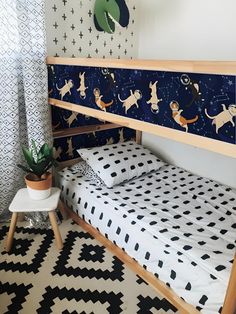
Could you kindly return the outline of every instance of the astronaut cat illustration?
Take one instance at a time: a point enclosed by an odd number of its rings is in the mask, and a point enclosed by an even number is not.
[[[87,98],[86,97],[86,89],[89,88],[85,86],[85,72],[81,73],[80,71],[79,75],[80,81],[80,85],[78,89],[76,90],[80,93],[80,97],[83,99]]]
[[[191,119],[187,119],[182,116],[181,113],[183,112],[182,108],[180,111],[179,108],[179,103],[177,101],[173,101],[170,103],[170,107],[172,111],[172,117],[175,121],[178,124],[182,127],[185,128],[185,131],[188,132],[188,124],[190,124],[196,122],[198,120],[198,116],[196,114],[195,118]]]
[[[236,126],[232,118],[236,116],[236,104],[230,104],[227,110],[225,104],[222,104],[223,110],[218,114],[214,116],[210,116],[207,111],[207,109],[205,109],[205,113],[208,118],[212,120],[212,124],[216,126],[216,133],[218,134],[219,129],[225,125],[226,123],[231,122],[232,126]]]
[[[64,118],[64,119],[68,124],[69,127],[71,127],[71,124],[76,120],[78,115],[80,114],[76,112],[72,112],[70,116],[68,118]]]
[[[93,92],[95,97],[95,102],[98,107],[104,111],[106,111],[106,108],[112,105],[113,104],[113,100],[108,103],[106,103],[101,100],[103,96],[104,95],[100,95],[100,90],[99,88],[95,88]]]
[[[57,148],[53,147],[53,155],[56,160],[61,158],[60,157],[60,156],[63,151],[63,150],[60,146]]]
[[[147,102],[147,104],[151,104],[151,109],[152,113],[156,114],[159,113],[159,107],[158,103],[162,101],[162,99],[159,99],[157,95],[157,85],[158,81],[153,82],[155,83],[150,82],[149,85],[150,90],[151,88],[151,97]]]
[[[109,93],[111,89],[115,87],[115,82],[116,84],[115,78],[115,74],[113,72],[109,72],[111,71],[107,68],[103,68],[102,71],[101,71],[104,76],[108,81],[109,84],[105,92],[105,94]]]
[[[58,89],[60,96],[61,94],[61,100],[63,100],[63,98],[68,92],[71,96],[71,87],[72,89],[74,85],[72,80],[70,79],[69,81],[65,80],[65,85],[63,87],[59,88],[58,87],[56,83],[56,85],[57,91]]]
[[[191,79],[190,78],[187,74],[182,74],[180,79],[181,83],[185,86],[186,89],[190,89],[192,94],[192,98],[189,102],[185,107],[189,107],[196,101],[200,100],[201,98],[202,93],[201,93],[199,84],[195,81]],[[203,98],[202,100],[204,100]]]
[[[124,133],[124,129],[123,128],[118,130],[119,134],[119,141],[120,143],[125,142]]]
[[[68,138],[67,139],[68,148],[66,154],[67,152],[68,157],[73,158],[73,150],[74,150],[72,141],[72,137]]]
[[[119,93],[118,95],[118,99],[122,102],[124,107],[125,107],[125,112],[127,115],[127,111],[133,106],[137,106],[135,107],[139,108],[138,99],[139,101],[142,97],[142,95],[141,91],[137,90],[134,91],[130,90],[130,96],[123,100],[121,99]]]
[[[114,142],[114,140],[111,136],[110,138],[106,140],[106,144],[109,145],[113,144]]]

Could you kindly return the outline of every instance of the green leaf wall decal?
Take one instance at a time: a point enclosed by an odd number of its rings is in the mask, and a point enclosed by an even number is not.
[[[125,2],[125,0],[96,0],[94,10],[94,22],[96,29],[100,31],[104,31],[108,33],[114,33],[115,29],[115,25],[117,22],[120,26],[124,27],[128,26],[129,22],[129,11],[127,6]]]

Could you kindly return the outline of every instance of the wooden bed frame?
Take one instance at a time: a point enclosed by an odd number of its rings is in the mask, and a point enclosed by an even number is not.
[[[197,147],[221,154],[231,157],[236,158],[236,145],[189,133],[180,131],[173,129],[134,119],[114,114],[100,110],[90,108],[76,104],[52,98],[49,98],[49,104],[60,108],[69,110],[110,122],[133,129],[149,133]],[[160,61],[138,60],[128,60],[88,59],[66,58],[62,58],[48,57],[46,62],[50,65],[66,65],[85,66],[96,67],[117,68],[166,71],[215,74],[236,75],[236,62],[218,62],[174,61]]]
[[[149,123],[140,121],[93,109],[84,107],[76,104],[49,98],[50,105],[87,115],[100,119],[111,122],[103,125],[81,127],[77,128],[63,130],[59,130],[52,132],[55,138],[63,137],[122,127],[128,127],[136,130],[136,142],[141,144],[142,131],[160,136],[202,148],[228,156],[236,158],[236,145],[230,144],[167,128],[153,125]],[[136,60],[112,60],[62,58],[47,57],[47,63],[51,65],[55,64],[74,65],[122,68],[174,71],[179,71],[215,74],[236,74],[236,62],[217,62],[173,61],[158,61]],[[148,283],[159,293],[169,300],[182,314],[190,314],[200,313],[196,308],[182,300],[175,292],[152,274],[146,270],[130,257],[122,250],[102,235],[93,227],[82,220],[78,215],[68,208],[60,201],[60,209],[63,215],[71,218],[99,241],[131,269]],[[236,314],[236,256],[235,256],[222,310],[222,314]],[[75,159],[60,163],[60,168],[76,163],[80,159]]]

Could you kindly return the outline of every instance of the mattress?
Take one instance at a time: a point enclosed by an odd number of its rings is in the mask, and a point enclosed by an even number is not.
[[[62,197],[65,203],[87,222],[96,228],[110,240],[119,246],[147,270],[151,272],[173,289],[176,293],[203,313],[207,314],[220,312],[224,300],[235,252],[236,238],[235,234],[236,224],[236,192],[230,188],[208,179],[190,173],[180,168],[169,165],[165,165],[157,171],[115,187],[97,186],[92,180],[88,180],[79,173],[69,168],[62,170],[58,175],[58,184],[62,191]]]

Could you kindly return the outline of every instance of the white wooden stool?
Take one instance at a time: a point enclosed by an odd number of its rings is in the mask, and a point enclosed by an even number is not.
[[[11,204],[10,205],[9,209],[12,213],[12,216],[8,234],[6,244],[6,250],[8,253],[11,249],[15,230],[18,216],[19,213],[28,212],[36,212],[40,211],[44,212],[48,212],[53,232],[55,237],[56,243],[58,249],[62,249],[63,244],[57,222],[55,211],[58,205],[60,194],[60,188],[51,188],[51,195],[47,199],[41,200],[34,200],[29,197],[28,192],[26,187],[22,189],[18,190]]]

